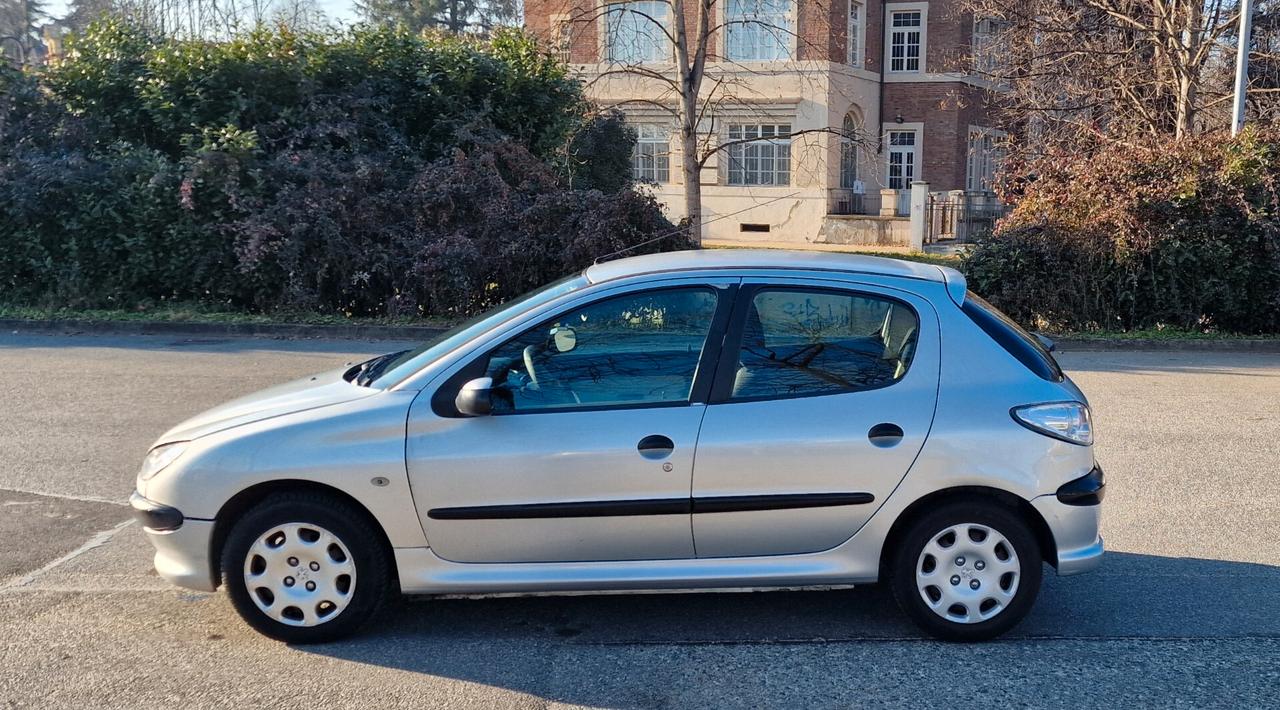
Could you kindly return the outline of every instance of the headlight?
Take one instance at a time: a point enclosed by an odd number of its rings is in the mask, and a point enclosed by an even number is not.
[[[1087,446],[1093,444],[1093,436],[1089,409],[1086,405],[1076,402],[1059,402],[1018,407],[1010,411],[1015,421],[1035,431],[1070,443]]]
[[[177,442],[158,446],[149,451],[144,461],[138,475],[139,479],[145,481],[151,478],[178,459],[186,449],[188,442]]]

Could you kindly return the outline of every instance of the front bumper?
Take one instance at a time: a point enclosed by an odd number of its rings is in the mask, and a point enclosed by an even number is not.
[[[1057,493],[1038,496],[1030,501],[1047,524],[1054,539],[1057,555],[1055,566],[1060,577],[1092,571],[1101,564],[1105,546],[1100,535],[1101,505],[1104,489],[1101,471],[1096,468],[1087,475],[1065,485]]]
[[[143,526],[147,531],[164,532],[170,532],[178,529],[184,524],[184,515],[175,508],[157,503],[145,498],[140,492],[136,491],[129,497],[129,503],[132,509],[135,520]]]
[[[160,577],[178,586],[208,592],[215,591],[217,584],[213,577],[213,567],[210,555],[214,521],[185,518],[175,509],[148,500],[135,492],[129,500],[136,519],[141,523],[149,541],[155,549],[153,564]]]

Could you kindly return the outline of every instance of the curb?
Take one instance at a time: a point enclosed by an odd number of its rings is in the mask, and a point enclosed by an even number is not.
[[[444,328],[424,326],[272,324],[173,322],[0,319],[0,332],[16,332],[68,335],[88,334],[97,335],[128,335],[209,336],[284,339],[397,340],[421,341],[443,332]]]
[[[1074,338],[1053,338],[1058,350],[1066,352],[1101,351],[1154,351],[1177,352],[1235,352],[1258,353],[1280,353],[1280,339],[1254,339],[1240,338],[1169,340],[1161,339],[1128,339]]]
[[[226,337],[288,339],[388,340],[422,341],[442,333],[444,328],[428,326],[269,324],[174,322],[0,319],[0,331],[68,335],[158,335],[196,337]],[[1151,339],[1119,339],[1064,337],[1053,339],[1061,351],[1144,351],[1232,352],[1280,353],[1280,339],[1252,339],[1238,338],[1175,340]]]

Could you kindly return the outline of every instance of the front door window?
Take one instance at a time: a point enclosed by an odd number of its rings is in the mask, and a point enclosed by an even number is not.
[[[600,301],[574,310],[526,331],[490,353],[484,372],[494,380],[493,413],[504,414],[589,407],[617,407],[683,403],[689,401],[697,367],[717,306],[717,294],[709,288],[695,287],[633,293]]]

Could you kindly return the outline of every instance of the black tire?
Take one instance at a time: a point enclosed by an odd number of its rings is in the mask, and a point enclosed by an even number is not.
[[[364,513],[338,497],[312,492],[285,492],[271,495],[244,513],[233,525],[223,547],[221,559],[222,582],[237,612],[254,629],[271,638],[289,643],[304,644],[332,641],[351,635],[383,609],[395,591],[390,554],[380,533]],[[349,552],[355,572],[349,599],[345,607],[313,626],[296,626],[274,619],[258,607],[245,581],[245,565],[251,548],[258,539],[273,528],[298,522],[318,526],[335,536]]]
[[[1010,630],[1022,620],[1034,605],[1042,580],[1042,557],[1037,542],[1027,523],[1017,512],[995,502],[975,499],[948,503],[926,514],[911,525],[903,536],[887,571],[893,596],[903,611],[921,628],[931,636],[948,641],[972,642],[992,639]],[[967,523],[981,525],[1000,533],[1013,547],[1020,567],[1012,599],[991,618],[970,623],[952,620],[933,610],[917,584],[917,568],[926,545],[953,526]],[[975,574],[976,563],[966,560],[969,564],[956,570],[957,574],[943,579],[942,584],[948,584],[954,578],[962,578],[960,574]],[[975,591],[972,605],[981,609],[983,593]],[[996,583],[1003,585],[1006,581],[1002,575]],[[945,564],[953,564],[955,560],[945,560]],[[976,616],[981,612],[968,612]]]

